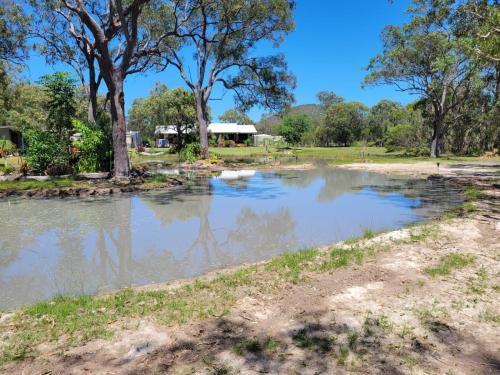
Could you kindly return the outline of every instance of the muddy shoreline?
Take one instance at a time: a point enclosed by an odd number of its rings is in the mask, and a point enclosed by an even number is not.
[[[78,186],[77,181],[74,186],[55,188],[18,189],[10,189],[0,190],[0,199],[11,198],[44,199],[57,198],[61,199],[66,198],[77,198],[100,197],[110,196],[128,193],[132,193],[152,191],[163,190],[182,185],[186,182],[182,177],[169,178],[166,182],[150,184],[146,183],[133,183],[125,185],[120,185],[107,181],[97,181],[87,182],[89,186]]]
[[[148,173],[138,178],[133,178],[130,183],[124,185],[113,183],[110,179],[66,176],[65,177],[75,178],[74,182],[74,186],[62,187],[46,187],[32,189],[12,188],[0,190],[0,199],[11,198],[34,198],[32,199],[71,198],[103,197],[128,193],[135,193],[164,190],[185,184],[186,179],[182,174],[189,173],[195,173],[201,176],[209,176],[227,170],[241,170],[245,169],[266,170],[304,170],[316,168],[313,164],[307,163],[299,164],[281,165],[271,164],[267,165],[257,164],[242,164],[218,165],[196,164],[191,165],[187,164],[179,168],[179,175],[171,176],[167,176],[167,182],[146,183],[145,178],[154,176],[154,174]],[[3,181],[58,181],[62,177],[47,178],[44,176],[31,176],[28,178],[13,178]]]

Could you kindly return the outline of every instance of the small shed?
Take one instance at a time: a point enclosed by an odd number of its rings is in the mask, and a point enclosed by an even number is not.
[[[142,139],[141,135],[139,131],[127,131],[126,134],[126,140],[127,148],[132,149],[132,148],[136,148],[140,146],[142,146]]]

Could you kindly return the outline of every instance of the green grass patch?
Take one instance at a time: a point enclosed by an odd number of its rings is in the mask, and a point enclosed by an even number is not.
[[[167,175],[161,174],[155,174],[155,175],[148,177],[143,181],[145,182],[143,183],[152,185],[161,184],[165,183],[169,181],[169,177]]]
[[[196,281],[174,290],[136,292],[132,290],[126,290],[107,296],[58,297],[49,302],[42,302],[18,311],[12,321],[15,334],[7,339],[6,344],[0,353],[0,364],[36,355],[35,347],[42,342],[53,342],[64,336],[70,344],[83,342],[95,338],[112,336],[112,323],[122,318],[152,316],[165,325],[182,324],[192,319],[202,319],[226,314],[236,301],[235,287],[254,284],[255,267],[248,267],[229,274],[224,274],[210,281]]]
[[[72,178],[62,178],[60,179],[53,179],[45,181],[29,180],[3,181],[0,182],[0,190],[25,190],[40,189],[61,188],[74,186],[77,182]]]
[[[378,232],[374,230],[366,228],[366,229],[363,230],[362,238],[365,239],[371,239],[377,236]]]
[[[282,278],[293,283],[297,283],[302,280],[301,273],[303,264],[316,258],[319,254],[319,249],[306,249],[295,253],[289,253],[274,259],[267,264],[266,265],[266,270],[274,272],[278,274]]]
[[[469,187],[465,189],[464,194],[466,201],[476,201],[483,198],[483,195],[480,190],[475,187]]]
[[[491,308],[487,308],[480,313],[479,318],[480,321],[489,323],[500,324],[500,314],[498,311]]]
[[[328,271],[348,266],[355,262],[361,264],[365,258],[369,255],[373,254],[373,250],[369,249],[362,249],[357,247],[353,247],[349,249],[340,248],[336,248],[331,250],[328,258],[320,264],[315,266],[315,268],[321,271]]]
[[[233,349],[234,353],[240,356],[243,356],[249,353],[254,354],[265,352],[271,355],[278,353],[282,343],[271,337],[267,337],[264,341],[256,339],[245,340],[237,344]]]
[[[302,328],[293,334],[292,339],[295,345],[300,348],[305,349],[317,350],[324,353],[332,351],[335,343],[335,339],[329,336],[321,335],[319,331],[315,330],[311,330],[307,328]]]
[[[348,358],[350,353],[349,348],[347,345],[342,345],[339,349],[338,353],[336,353],[337,364],[343,366],[346,364]]]
[[[432,277],[449,275],[453,270],[462,269],[474,263],[475,257],[469,255],[455,254],[448,254],[450,255],[443,256],[440,261],[436,266],[426,268],[425,272]]]
[[[411,229],[409,236],[410,242],[419,242],[432,238],[436,238],[439,233],[439,229],[437,225],[431,224],[427,224],[423,225],[419,225]]]

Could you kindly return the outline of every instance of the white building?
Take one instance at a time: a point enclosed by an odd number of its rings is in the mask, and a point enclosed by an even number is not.
[[[208,134],[216,136],[217,138],[221,137],[227,140],[232,140],[238,143],[244,142],[252,136],[258,133],[254,125],[240,125],[236,123],[211,123],[208,127]],[[174,143],[177,135],[177,127],[174,125],[168,125],[164,126],[159,126],[155,128],[155,133],[157,140],[157,145],[160,147],[167,147]],[[193,132],[192,128],[190,128],[185,131],[189,133]]]

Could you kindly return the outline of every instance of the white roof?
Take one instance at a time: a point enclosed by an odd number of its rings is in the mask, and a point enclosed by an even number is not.
[[[239,125],[236,123],[211,123],[208,127],[208,132],[214,134],[257,134],[257,131],[254,125]],[[157,126],[155,130],[155,134],[172,135],[177,135],[177,129],[175,125],[167,125],[165,126]],[[193,131],[189,128],[189,132]]]
[[[236,123],[211,123],[208,127],[208,132],[214,134],[257,134],[257,131],[254,125],[239,125]]]

